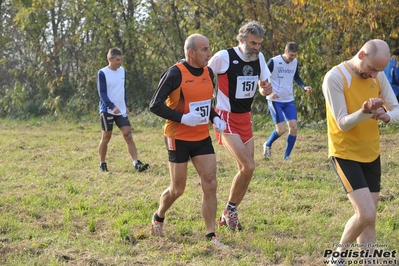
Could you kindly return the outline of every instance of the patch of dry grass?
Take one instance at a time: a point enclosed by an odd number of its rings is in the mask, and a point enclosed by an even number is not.
[[[68,123],[64,121],[20,121],[2,120],[0,124],[0,149],[2,157],[0,163],[0,265],[218,265],[222,262],[227,265],[323,265],[323,251],[338,242],[345,223],[352,214],[352,209],[339,182],[332,172],[327,156],[326,128],[322,123],[318,126],[301,125],[299,136],[290,162],[282,161],[285,139],[279,139],[273,146],[273,161],[264,161],[262,145],[274,127],[268,120],[256,119],[255,146],[257,168],[248,192],[239,208],[240,220],[244,227],[243,232],[233,232],[219,227],[216,232],[231,249],[226,251],[212,249],[204,240],[204,226],[200,211],[201,189],[193,166],[189,165],[189,177],[185,193],[167,213],[165,224],[165,237],[161,239],[150,236],[151,215],[157,208],[160,194],[169,184],[167,156],[162,137],[161,120],[149,114],[143,114],[138,118],[132,118],[134,139],[138,148],[140,159],[151,164],[150,169],[142,174],[133,170],[122,137],[116,130],[109,145],[108,158],[109,173],[98,173],[97,147],[100,137],[99,124],[95,122]],[[397,128],[391,126],[382,128],[383,189],[381,193],[381,202],[378,208],[377,242],[388,246],[389,250],[397,248],[399,243],[399,212],[397,208],[399,202]],[[215,144],[218,167],[218,211],[221,211],[227,199],[231,182],[236,170],[234,161],[224,148]]]

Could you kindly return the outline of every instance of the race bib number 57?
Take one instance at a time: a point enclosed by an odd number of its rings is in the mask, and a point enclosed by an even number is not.
[[[209,119],[211,107],[211,100],[203,100],[205,101],[191,102],[189,103],[189,107],[190,113],[193,112],[199,113],[201,116],[202,117],[200,125],[201,124],[207,124],[209,123]]]

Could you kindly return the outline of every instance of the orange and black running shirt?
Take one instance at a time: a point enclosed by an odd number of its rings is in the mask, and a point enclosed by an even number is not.
[[[162,74],[158,87],[154,94],[150,103],[150,111],[161,117],[166,119],[164,130],[164,135],[169,138],[187,141],[198,141],[209,137],[209,121],[213,121],[213,118],[217,115],[212,106],[211,102],[214,88],[213,79],[214,75],[211,69],[207,67],[201,68],[193,68],[186,62],[179,62]],[[204,118],[204,122],[194,127],[191,127],[181,123],[181,119],[183,115],[191,111],[199,111]]]

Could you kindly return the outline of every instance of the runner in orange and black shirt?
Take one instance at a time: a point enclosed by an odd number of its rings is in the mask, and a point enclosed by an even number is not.
[[[216,177],[216,159],[211,139],[209,133],[209,122],[212,121],[216,129],[222,132],[225,128],[225,123],[220,118],[212,107],[211,103],[214,85],[213,80],[213,72],[207,65],[211,53],[208,40],[203,35],[195,34],[188,37],[185,43],[185,61],[176,64],[168,69],[162,76],[157,89],[150,103],[150,110],[157,115],[166,119],[164,130],[165,140],[169,156],[169,165],[171,182],[169,187],[162,193],[158,210],[154,213],[152,223],[152,235],[163,236],[163,225],[165,213],[178,198],[184,193],[187,177],[187,166],[190,159],[194,165],[200,178],[203,191],[202,204],[202,212],[205,222],[206,238],[217,248],[228,248],[216,238],[215,231],[216,210],[217,206],[216,193],[217,184]]]

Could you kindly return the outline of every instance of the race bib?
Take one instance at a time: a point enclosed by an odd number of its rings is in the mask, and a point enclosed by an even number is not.
[[[237,79],[236,92],[236,96],[235,94],[236,99],[243,99],[250,98],[254,97],[256,91],[258,80],[258,76],[238,76]]]
[[[200,113],[200,114],[202,118],[200,124],[207,124],[209,123],[209,119],[211,107],[211,100],[203,100],[205,101],[191,102],[189,103],[189,107],[190,113],[193,112]]]

